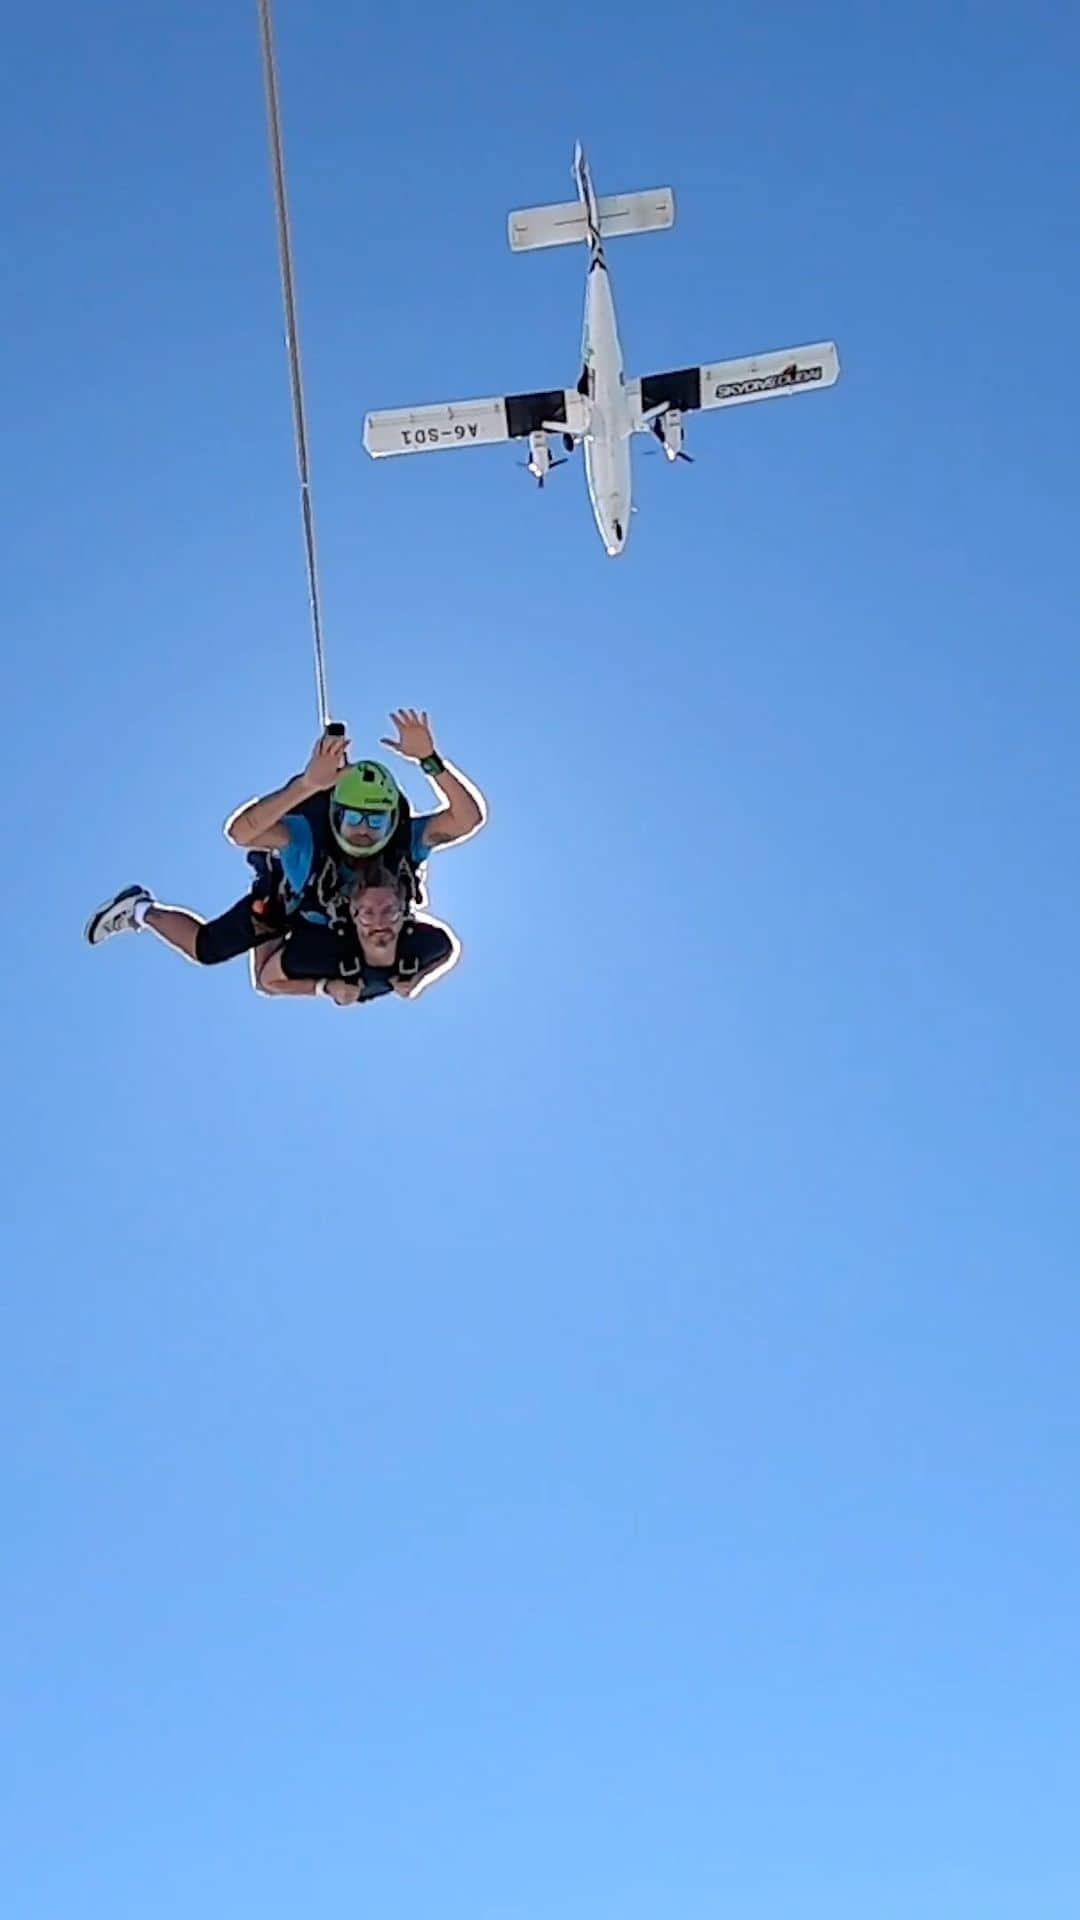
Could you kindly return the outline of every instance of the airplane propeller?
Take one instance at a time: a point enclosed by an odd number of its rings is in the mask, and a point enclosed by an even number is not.
[[[546,472],[536,473],[529,462],[518,462],[519,468],[532,474],[537,481],[538,489],[543,490],[548,473],[567,464],[567,459],[550,459]]]
[[[645,450],[654,457],[658,451],[662,451],[668,460],[683,460],[688,464],[694,464],[694,459],[682,449],[683,430],[681,416],[676,413],[671,416],[674,446],[669,443],[665,427],[668,416],[664,411],[657,411],[654,417],[646,416],[651,434],[659,446]]]

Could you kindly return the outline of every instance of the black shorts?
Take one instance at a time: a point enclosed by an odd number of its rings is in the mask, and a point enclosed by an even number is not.
[[[261,914],[258,909],[269,905],[248,893],[225,912],[201,926],[195,939],[195,958],[202,965],[216,965],[234,959],[281,935],[282,925],[273,913]]]

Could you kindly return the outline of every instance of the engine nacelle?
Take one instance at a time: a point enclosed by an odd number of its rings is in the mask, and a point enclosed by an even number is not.
[[[654,425],[654,431],[668,459],[673,462],[678,459],[683,450],[684,433],[683,416],[678,408],[667,408],[657,419]]]
[[[526,468],[537,480],[542,485],[552,468],[552,459],[548,436],[546,430],[538,429],[529,433],[529,456]]]

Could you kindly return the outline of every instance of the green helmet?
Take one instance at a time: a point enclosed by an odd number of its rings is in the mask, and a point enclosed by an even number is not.
[[[330,827],[337,844],[353,858],[368,858],[380,852],[388,844],[397,826],[400,810],[401,794],[394,777],[386,767],[374,761],[362,761],[345,769],[332,790],[330,798]],[[344,835],[343,817],[346,810],[388,815],[387,823],[367,845],[358,845]]]

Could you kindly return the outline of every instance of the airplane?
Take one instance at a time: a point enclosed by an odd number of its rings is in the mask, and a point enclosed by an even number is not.
[[[582,372],[575,388],[370,413],[365,418],[363,438],[366,451],[374,458],[520,440],[528,442],[527,468],[542,489],[551,471],[566,463],[552,454],[553,436],[568,456],[581,444],[593,516],[608,556],[618,556],[626,546],[632,510],[631,438],[636,434],[652,434],[670,462],[691,460],[684,448],[684,415],[830,387],[839,377],[838,352],[832,341],[633,379],[626,378],[604,245],[609,237],[671,228],[676,213],[671,188],[598,198],[581,144],[576,145],[572,172],[579,193],[576,201],[512,212],[508,222],[510,247],[518,252],[584,241],[588,248]]]

